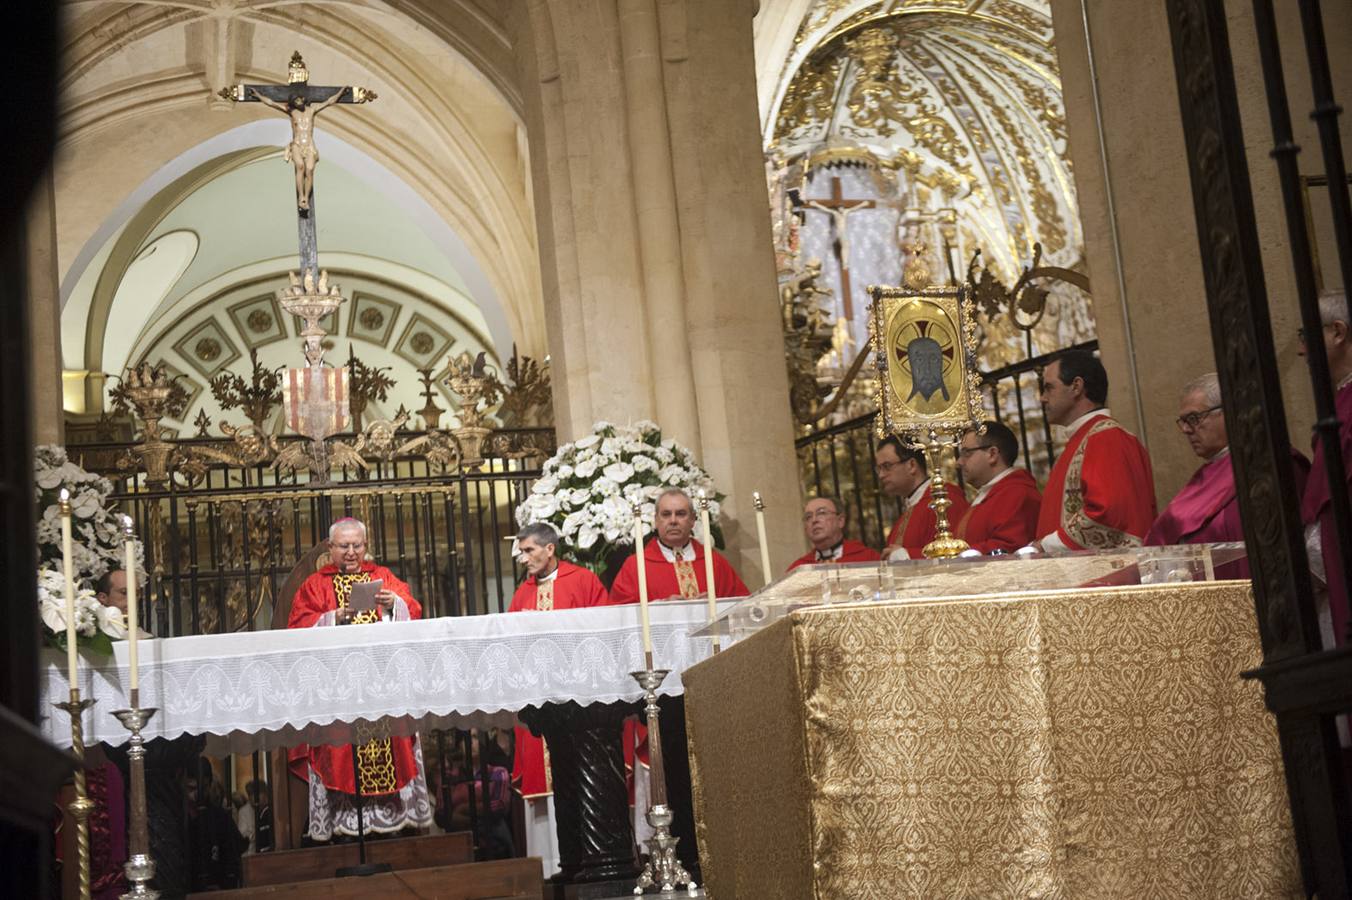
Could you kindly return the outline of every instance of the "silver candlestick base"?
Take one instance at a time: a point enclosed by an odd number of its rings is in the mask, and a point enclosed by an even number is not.
[[[635,895],[642,895],[646,888],[657,886],[663,893],[674,891],[678,885],[685,885],[689,894],[695,895],[699,889],[677,858],[676,849],[679,839],[671,835],[672,812],[666,802],[665,776],[660,731],[659,710],[656,692],[670,670],[649,669],[630,673],[645,691],[645,711],[647,719],[649,756],[649,795],[652,803],[644,818],[654,830],[654,835],[645,841],[649,849],[649,856],[633,891]]]
[[[124,867],[130,890],[120,895],[120,900],[158,900],[160,893],[147,885],[155,876],[155,865],[149,851],[144,765],[145,751],[142,729],[154,714],[156,709],[139,707],[138,691],[132,691],[132,708],[113,711],[113,715],[131,732],[128,751],[130,782],[129,846],[130,856]]]

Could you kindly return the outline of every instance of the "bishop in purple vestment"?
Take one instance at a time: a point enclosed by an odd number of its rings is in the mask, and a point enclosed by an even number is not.
[[[1177,424],[1188,440],[1194,453],[1206,461],[1166,507],[1147,533],[1144,544],[1153,546],[1189,543],[1242,542],[1244,538],[1218,378],[1215,373],[1209,373],[1189,383],[1182,392]],[[1242,561],[1218,568],[1217,576],[1225,578],[1249,578],[1248,564]],[[1302,491],[1310,464],[1302,455],[1292,450],[1298,491]]]

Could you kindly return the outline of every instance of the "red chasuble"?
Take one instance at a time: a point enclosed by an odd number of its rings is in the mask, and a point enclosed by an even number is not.
[[[847,539],[842,542],[841,549],[841,555],[838,559],[824,560],[818,560],[815,549],[796,560],[789,566],[787,571],[791,571],[800,566],[821,563],[846,563],[876,561],[881,558],[877,552],[857,541]]]
[[[687,589],[683,591],[675,564],[667,561],[662,552],[658,540],[653,538],[645,546],[644,556],[649,599],[653,601],[694,597],[706,591],[704,549],[698,541],[691,539],[690,546],[694,552],[694,558],[690,563],[695,581],[687,583]],[[717,550],[713,551],[715,586],[718,598],[741,597],[748,595],[749,591],[728,561]],[[636,556],[630,555],[624,562],[611,588],[610,595],[612,603],[621,604],[638,602],[639,594]]]
[[[1349,612],[1346,573],[1342,572],[1322,444],[1317,437],[1314,442],[1313,461],[1302,503],[1302,521],[1307,526],[1317,523],[1328,591],[1331,617],[1337,646],[1341,646],[1345,640]],[[1340,423],[1340,445],[1350,486],[1352,488],[1352,383],[1338,389],[1335,400],[1336,413]]]
[[[396,792],[416,776],[417,770],[411,737],[374,738],[357,749],[363,770],[363,795],[376,795]],[[307,762],[328,789],[354,795],[356,790],[351,745],[310,746],[303,744],[290,749],[288,753],[290,771],[304,781],[308,781]],[[288,621],[288,628],[313,627],[322,616],[340,608],[339,594],[335,589],[335,576],[340,575],[337,566],[329,565],[308,577],[297,592]],[[410,619],[421,618],[421,606],[412,596],[410,588],[385,567],[364,561],[357,577],[353,581],[383,580],[383,588],[398,595],[407,606]],[[350,584],[342,585],[342,606],[346,605]]]
[[[1037,539],[1045,541],[1052,534],[1070,550],[1098,550],[1140,545],[1155,518],[1154,486],[1149,457],[1138,439],[1101,411],[1082,424],[1070,438],[1052,470],[1045,489],[1037,529]]]
[[[541,586],[533,575],[528,577],[514,593],[508,612],[566,609],[608,604],[608,596],[601,582],[590,570],[559,560],[556,576]],[[515,730],[515,746],[512,780],[526,799],[552,794],[552,785],[545,742],[525,728],[518,725]]]
[[[991,487],[981,503],[969,506],[966,512],[957,521],[955,535],[981,554],[989,554],[997,550],[1011,552],[1027,545],[1034,539],[1041,503],[1041,497],[1034,479],[1024,468],[1013,468]]]
[[[921,500],[899,517],[890,530],[887,539],[887,547],[904,547],[911,558],[918,559],[923,558],[923,548],[935,539],[937,520],[930,503],[930,493],[927,480],[926,491]],[[951,503],[947,513],[951,531],[954,523],[958,522],[966,512],[968,505],[964,492],[954,484],[945,483],[945,489]]]

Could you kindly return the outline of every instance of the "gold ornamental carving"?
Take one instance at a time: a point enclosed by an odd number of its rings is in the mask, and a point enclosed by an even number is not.
[[[930,285],[923,244],[916,244],[904,270],[902,287],[869,287],[872,303],[870,332],[878,373],[876,432],[880,438],[895,434],[903,441],[923,450],[930,475],[931,504],[937,516],[936,537],[923,551],[927,558],[952,558],[967,549],[967,544],[951,534],[947,513],[950,503],[943,479],[942,457],[945,446],[954,445],[964,432],[980,426],[983,412],[976,356],[977,338],[974,307],[965,285],[938,287]]]

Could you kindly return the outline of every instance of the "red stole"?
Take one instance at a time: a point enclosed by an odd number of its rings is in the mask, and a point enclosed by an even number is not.
[[[1155,519],[1154,483],[1148,456],[1139,441],[1108,415],[1099,413],[1081,425],[1070,438],[1052,470],[1045,489],[1037,526],[1038,540],[1053,534],[1069,548],[1097,550],[1139,545]]]
[[[970,505],[954,530],[955,535],[984,555],[997,550],[1011,552],[1027,545],[1034,540],[1041,503],[1041,498],[1035,479],[1024,468],[1014,468],[991,487],[981,503]]]
[[[792,563],[788,568],[789,572],[800,566],[814,564],[865,562],[879,560],[880,556],[877,552],[857,541],[847,539],[842,542],[841,555],[838,559],[819,561],[816,556],[816,551],[812,550]]]
[[[1337,647],[1344,643],[1348,617],[1348,593],[1339,555],[1322,443],[1315,437],[1313,453],[1313,462],[1304,493],[1301,510],[1303,523],[1307,525],[1318,523],[1320,541],[1330,605],[1330,610]],[[1339,388],[1335,398],[1335,410],[1340,423],[1340,445],[1350,486],[1352,483],[1352,383]]]
[[[411,737],[382,737],[375,729],[367,728],[373,733],[358,747],[363,773],[363,794],[370,795],[393,793],[418,775]],[[314,746],[302,744],[288,750],[289,769],[299,778],[308,782],[307,766],[313,768],[327,788],[354,795],[356,788],[350,744]],[[333,576],[339,572],[336,566],[328,565],[306,579],[296,594],[288,622],[290,628],[312,627],[324,613],[336,611],[338,607]],[[411,620],[421,617],[421,606],[412,596],[410,588],[385,567],[367,561],[362,563],[360,571],[368,574],[371,580],[382,580],[384,589],[392,591],[406,603]],[[383,746],[387,741],[390,749],[387,758]]]
[[[544,741],[522,726],[516,726],[512,781],[518,788],[526,799],[552,794],[552,779],[549,766],[548,750]],[[547,584],[552,584],[552,604],[549,608],[557,610],[608,604],[608,596],[599,579],[589,570],[564,561],[559,561],[556,576]],[[539,584],[534,576],[530,576],[517,588],[507,612],[538,610]]]
[[[644,556],[649,600],[680,599],[682,595],[674,563],[668,562],[662,552],[658,540],[653,538],[645,545]],[[714,549],[713,554],[715,589],[719,598],[742,597],[750,594],[748,589],[725,558]],[[617,604],[638,602],[639,597],[636,555],[631,554],[624,562],[610,590],[610,601]],[[692,564],[700,593],[707,591],[704,558],[705,549],[698,541],[691,539],[690,546],[695,551]]]
[[[896,521],[889,532],[887,542],[889,548],[904,547],[911,558],[923,558],[923,548],[936,538],[937,519],[931,504],[931,495],[928,480],[925,493],[917,503],[904,512]],[[964,493],[956,485],[945,482],[945,490],[951,504],[947,512],[950,528],[965,515],[968,504]]]

